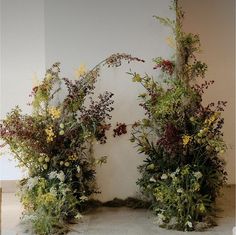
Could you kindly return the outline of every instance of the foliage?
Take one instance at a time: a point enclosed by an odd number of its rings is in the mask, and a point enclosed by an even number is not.
[[[109,57],[98,64],[91,71],[86,71],[85,66],[82,65],[76,72],[78,79],[74,81],[60,77],[60,64],[56,63],[49,69],[48,69],[42,82],[33,88],[31,96],[33,100],[31,104],[33,109],[32,114],[23,114],[21,110],[18,106],[8,113],[6,117],[0,124],[0,137],[4,141],[4,145],[8,145],[15,158],[19,161],[19,166],[28,169],[28,177],[21,181],[19,194],[25,209],[24,218],[30,221],[36,234],[43,234],[66,233],[64,226],[67,221],[76,218],[80,218],[80,213],[83,207],[84,202],[94,193],[98,191],[96,186],[95,177],[95,165],[105,163],[105,157],[95,160],[92,155],[91,149],[94,138],[101,143],[106,143],[106,132],[111,127],[108,122],[111,117],[110,113],[113,109],[112,93],[107,92],[100,94],[95,101],[92,97],[96,81],[99,76],[100,66],[120,66],[122,59],[128,62],[133,61],[143,61],[139,59],[126,54],[114,54]],[[63,98],[61,102],[57,101],[62,89],[62,82],[67,89],[67,93]],[[88,105],[85,105],[88,100],[90,101]]]
[[[146,111],[146,117],[133,125],[131,141],[137,144],[138,152],[146,155],[143,165],[139,167],[141,174],[138,184],[144,194],[151,198],[153,209],[157,215],[158,223],[165,227],[188,231],[213,225],[208,219],[215,208],[214,203],[226,178],[223,159],[218,155],[225,153],[226,146],[223,140],[222,126],[225,120],[220,116],[227,102],[220,101],[212,103],[205,107],[202,103],[202,96],[204,92],[214,81],[205,81],[199,86],[198,78],[204,79],[207,65],[196,59],[195,53],[200,51],[200,43],[199,36],[182,31],[182,26],[184,15],[176,0],[171,8],[177,15],[176,20],[156,17],[161,23],[170,27],[173,32],[171,45],[176,48],[176,53],[170,60],[159,57],[154,60],[154,69],[160,69],[160,82],[148,74],[142,75],[135,72],[130,72],[134,82],[139,82],[145,89],[145,93],[138,95],[141,100],[140,106]]]

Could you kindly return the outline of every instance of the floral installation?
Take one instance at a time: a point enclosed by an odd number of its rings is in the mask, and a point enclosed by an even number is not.
[[[135,61],[143,62],[144,61],[126,54],[113,54],[90,70],[86,69],[85,65],[81,65],[76,72],[77,79],[75,81],[60,77],[60,63],[53,64],[51,68],[47,70],[42,82],[33,88],[31,93],[32,101],[30,104],[32,107],[32,114],[23,114],[21,110],[18,106],[11,110],[0,124],[0,137],[4,143],[0,147],[8,146],[15,159],[17,159],[21,168],[26,168],[28,172],[28,176],[20,181],[19,196],[24,207],[23,220],[31,224],[34,234],[44,235],[59,234],[66,234],[69,229],[68,223],[76,219],[80,219],[85,205],[91,195],[98,192],[95,179],[96,171],[96,165],[106,163],[106,157],[96,158],[92,156],[92,146],[94,139],[102,144],[106,143],[106,131],[110,129],[109,121],[111,117],[112,106],[113,102],[112,98],[113,94],[107,91],[95,100],[92,97],[96,82],[100,74],[101,66],[116,67],[120,66],[122,61],[130,62]],[[63,96],[62,101],[57,101],[62,89],[67,88],[67,94]]]
[[[146,91],[138,96],[141,101],[140,105],[145,111],[145,118],[133,125],[131,141],[136,143],[138,152],[146,155],[144,162],[139,168],[141,176],[137,183],[140,187],[142,192],[151,200],[153,209],[157,217],[156,222],[163,227],[185,231],[202,230],[215,224],[212,216],[215,210],[215,201],[220,192],[221,187],[225,184],[227,177],[224,167],[224,162],[221,156],[226,150],[226,145],[223,139],[222,129],[224,121],[221,115],[227,102],[221,101],[204,106],[202,102],[202,97],[205,91],[214,81],[205,81],[205,74],[207,70],[207,65],[196,58],[195,54],[200,48],[200,40],[198,35],[184,32],[182,28],[184,13],[175,0],[170,8],[176,12],[176,20],[159,17],[154,17],[163,24],[170,27],[173,32],[169,45],[177,50],[171,59],[166,59],[159,57],[153,60],[155,70],[159,69],[159,80],[147,74],[143,75],[135,72],[130,72],[133,81],[141,84]],[[202,84],[198,81],[199,77],[203,80]]]

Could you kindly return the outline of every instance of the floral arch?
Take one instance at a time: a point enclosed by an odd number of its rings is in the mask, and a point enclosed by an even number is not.
[[[226,146],[222,138],[222,128],[224,121],[221,114],[227,102],[220,101],[216,104],[212,103],[205,107],[201,104],[204,91],[214,81],[204,81],[200,86],[196,81],[199,77],[204,78],[208,66],[196,58],[195,54],[200,48],[199,36],[182,31],[183,13],[176,0],[171,8],[177,13],[176,21],[167,18],[155,17],[162,23],[172,29],[173,35],[168,42],[176,48],[176,54],[170,59],[164,59],[160,57],[154,59],[154,69],[160,69],[162,82],[156,80],[147,74],[130,73],[134,82],[141,84],[145,89],[144,93],[140,94],[141,105],[146,112],[146,118],[133,124],[131,141],[137,144],[138,152],[146,154],[146,159],[140,168],[141,176],[138,182],[141,190],[150,200],[144,203],[138,199],[119,201],[122,205],[133,204],[146,207],[151,205],[157,215],[161,225],[168,228],[189,231],[212,226],[211,214],[214,210],[214,203],[220,189],[226,180],[226,175],[223,162],[218,156],[225,152]],[[19,167],[27,167],[29,176],[21,181],[19,194],[25,210],[24,218],[31,221],[35,234],[66,233],[65,224],[69,220],[81,218],[81,213],[89,204],[89,196],[97,192],[95,177],[95,165],[107,162],[105,157],[95,160],[92,156],[92,142],[94,138],[102,144],[106,143],[106,131],[110,129],[109,121],[111,117],[113,95],[109,92],[99,95],[97,100],[91,98],[102,66],[115,67],[120,66],[122,61],[133,62],[145,62],[141,59],[125,54],[113,54],[88,71],[82,65],[77,71],[78,80],[74,81],[60,77],[60,66],[58,62],[47,70],[42,82],[33,88],[31,96],[33,110],[31,115],[23,114],[19,107],[14,108],[0,124],[0,135],[5,145],[9,145],[12,153],[19,162]],[[114,130],[114,135],[126,134],[126,125],[121,123]],[[68,91],[61,102],[55,102],[55,97],[64,87]],[[88,97],[90,101],[88,105],[84,104]]]

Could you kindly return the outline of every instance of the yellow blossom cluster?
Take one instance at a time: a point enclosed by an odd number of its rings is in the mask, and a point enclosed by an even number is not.
[[[54,107],[50,107],[49,109],[48,107],[48,112],[52,118],[52,119],[56,119],[60,118],[61,114],[61,112],[59,108]]]
[[[42,195],[40,200],[44,203],[47,204],[51,203],[56,201],[56,198],[54,194],[50,193],[45,193],[47,194]]]
[[[192,139],[192,137],[188,135],[183,135],[182,137],[183,145],[186,146]]]
[[[85,75],[87,72],[86,66],[83,64],[81,64],[78,69],[75,70],[75,74],[77,78],[81,78],[80,77]]]
[[[220,116],[220,112],[215,112],[214,114],[210,116],[211,117],[207,119],[203,122],[206,124],[210,125],[216,121],[219,117]]]
[[[72,155],[67,158],[71,161],[76,161],[78,158],[79,157],[75,155],[75,154]]]
[[[55,137],[55,132],[54,134],[53,128],[54,127],[50,126],[49,127],[45,129],[45,130],[47,137],[47,143],[52,142]]]

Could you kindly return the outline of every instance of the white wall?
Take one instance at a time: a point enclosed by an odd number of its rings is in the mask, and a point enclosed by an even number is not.
[[[32,77],[35,72],[40,76],[45,70],[45,48],[44,44],[45,40],[44,35],[44,0],[1,0],[1,75],[0,79],[1,83],[1,101],[0,119],[4,117],[8,111],[16,105],[19,105],[25,113],[31,109],[26,104],[29,100],[29,94],[32,88]],[[19,169],[15,168],[15,163],[8,160],[8,155],[0,156],[0,179],[17,179],[22,175]]]
[[[209,80],[215,80],[215,84],[207,90],[204,101],[206,103],[219,100],[225,100],[229,102],[224,113],[225,123],[223,130],[224,132],[224,138],[228,146],[228,150],[224,156],[226,163],[226,169],[228,173],[228,184],[235,184],[235,1],[233,0],[182,0],[182,5],[185,12],[186,10],[186,16],[184,25],[186,30],[200,35],[202,46],[202,52],[199,57],[208,64],[208,70],[206,78]]]
[[[170,55],[170,51],[165,43],[165,39],[168,34],[168,29],[162,26],[154,20],[153,15],[171,16],[169,9],[170,0],[149,0],[145,1],[141,0],[101,0],[97,1],[91,0],[71,0],[67,1],[63,0],[51,0],[46,2],[45,8],[46,42],[46,65],[48,66],[56,61],[62,62],[62,70],[64,75],[69,76],[74,76],[74,70],[81,63],[87,64],[88,68],[92,68],[96,63],[115,52],[125,52],[145,59],[147,64],[132,64],[116,69],[103,70],[102,75],[97,84],[97,92],[102,92],[108,90],[115,94],[115,102],[112,123],[114,127],[117,122],[132,123],[143,116],[143,110],[138,105],[137,97],[142,88],[138,84],[132,83],[130,77],[125,73],[131,68],[136,71],[153,73],[151,59],[157,56],[166,56]],[[137,154],[136,150],[129,141],[129,135],[113,139],[111,131],[107,145],[101,146],[95,145],[95,156],[108,155],[108,163],[100,168],[98,168],[98,185],[102,193],[98,197],[103,200],[107,200],[117,197],[123,198],[134,195],[137,190],[136,181],[138,177],[137,167],[141,162],[143,157]]]
[[[129,76],[125,73],[131,68],[136,71],[153,73],[151,59],[156,56],[170,56],[170,50],[165,43],[165,39],[168,34],[168,30],[153,20],[152,15],[172,16],[168,7],[170,0],[101,0],[97,1],[91,0],[1,0],[1,81],[1,119],[14,105],[19,104],[26,113],[30,110],[26,105],[32,84],[32,75],[36,72],[39,76],[43,73],[44,69],[56,61],[62,62],[62,73],[70,78],[74,76],[74,69],[84,62],[90,68],[102,59],[114,52],[126,52],[145,59],[147,64],[131,64],[117,69],[103,70],[101,78],[97,84],[97,92],[108,90],[115,94],[115,102],[112,123],[121,122],[131,123],[143,115],[142,109],[138,105],[137,96],[142,89],[136,84],[129,81]],[[229,101],[229,107],[225,113],[226,122],[225,129],[225,138],[231,147],[226,156],[230,183],[234,182],[234,108],[234,104],[233,55],[232,0],[223,1],[219,0],[183,0],[187,12],[186,27],[188,31],[199,33],[202,39],[203,51],[202,57],[209,65],[208,78],[216,80],[216,84],[209,92],[207,100],[225,99]],[[110,199],[116,196],[121,197],[132,196],[137,190],[135,182],[138,176],[136,167],[140,164],[143,158],[137,154],[131,143],[128,142],[129,135],[115,139],[109,138],[108,144],[103,146],[95,145],[95,156],[108,155],[108,163],[98,170],[98,184],[102,192],[100,198],[104,200]],[[22,175],[5,157],[0,160],[0,179],[17,179]]]

